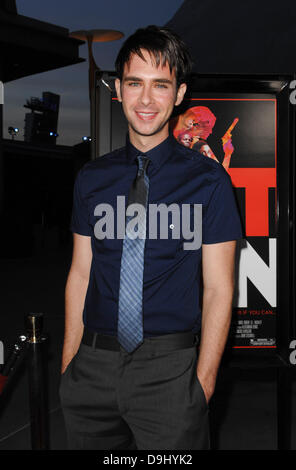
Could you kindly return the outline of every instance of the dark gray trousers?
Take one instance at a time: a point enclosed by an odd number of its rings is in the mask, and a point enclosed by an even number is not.
[[[101,349],[95,349],[83,343],[62,376],[59,391],[67,432],[69,449],[113,450],[117,449],[136,450],[194,450],[209,449],[208,407],[203,390],[196,375],[197,357],[197,346],[170,351],[166,351],[165,344],[166,335],[154,339],[146,338],[141,346],[131,354],[125,353],[123,349],[116,351]]]

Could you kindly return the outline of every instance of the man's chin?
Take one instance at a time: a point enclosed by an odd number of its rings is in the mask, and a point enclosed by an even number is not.
[[[145,129],[139,129],[138,127],[134,126],[131,124],[130,126],[133,131],[140,136],[146,137],[153,136],[159,133],[163,130],[167,123],[166,121],[163,125],[155,128]]]

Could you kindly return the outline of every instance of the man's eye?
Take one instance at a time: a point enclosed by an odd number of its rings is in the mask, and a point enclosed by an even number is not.
[[[128,85],[134,87],[138,86],[139,84],[139,82],[129,82]]]
[[[155,87],[160,88],[166,88],[168,87],[164,84],[159,83],[155,85],[157,86]]]

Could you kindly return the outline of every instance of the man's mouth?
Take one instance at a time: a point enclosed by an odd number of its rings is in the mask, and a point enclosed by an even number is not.
[[[142,120],[148,121],[154,119],[156,117],[157,113],[158,112],[144,112],[136,111],[136,115]]]

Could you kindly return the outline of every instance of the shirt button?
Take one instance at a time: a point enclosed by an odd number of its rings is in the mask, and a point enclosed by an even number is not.
[[[174,224],[170,224],[169,228],[170,227],[172,230],[174,228]]]

